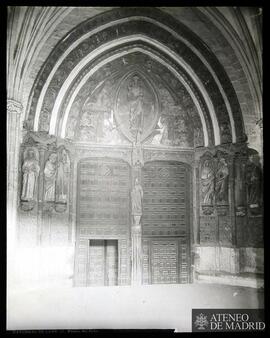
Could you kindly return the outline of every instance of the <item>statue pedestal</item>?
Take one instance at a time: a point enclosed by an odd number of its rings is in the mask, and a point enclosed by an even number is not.
[[[142,244],[141,225],[137,222],[140,221],[140,216],[135,216],[134,215],[135,225],[133,225],[131,229],[132,251],[132,272],[131,277],[132,285],[141,285],[142,283]]]

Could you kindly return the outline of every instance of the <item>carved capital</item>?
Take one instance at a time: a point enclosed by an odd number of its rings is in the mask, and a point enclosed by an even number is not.
[[[40,145],[40,142],[37,146],[39,150],[40,151],[44,153],[46,151],[47,151],[48,148],[46,144],[42,144],[42,142]]]
[[[246,207],[242,206],[238,206],[237,208],[236,206],[236,216],[241,217],[245,216],[246,214]]]
[[[205,215],[212,215],[214,212],[214,206],[212,205],[202,205],[202,213]]]
[[[62,213],[66,211],[67,209],[67,203],[56,202],[55,205],[55,211],[59,213]]]
[[[21,209],[24,211],[30,211],[35,207],[36,203],[36,201],[32,200],[30,201],[21,201]]]
[[[21,103],[16,101],[12,99],[7,99],[7,109],[8,113],[13,114],[21,114],[22,112],[23,107]]]

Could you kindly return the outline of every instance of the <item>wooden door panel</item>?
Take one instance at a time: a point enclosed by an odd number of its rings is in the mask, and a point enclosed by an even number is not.
[[[165,240],[162,239],[158,240],[152,240],[151,247],[151,266],[152,284],[171,284],[178,283],[178,277],[179,273],[178,264],[178,244],[177,240]]]
[[[190,259],[189,243],[190,237],[190,173],[188,167],[182,163],[170,161],[155,161],[146,163],[142,172],[142,179],[144,195],[143,200],[143,213],[142,222],[143,244],[143,283],[146,284],[152,283],[156,284],[171,283],[189,283]]]
[[[106,252],[105,256],[106,262],[106,285],[112,286],[113,285],[117,285],[118,283],[118,249],[117,240],[107,240],[106,243]]]
[[[117,240],[107,240],[91,239],[90,242],[89,248],[87,276],[87,286],[101,286],[110,285],[110,286],[118,284],[118,244]]]
[[[77,192],[77,208],[76,215],[77,221],[75,265],[75,276],[74,281],[76,286],[95,285],[105,285],[127,284],[129,267],[128,250],[124,248],[129,238],[130,220],[130,166],[125,162],[117,159],[107,158],[93,158],[83,160],[78,163]],[[83,252],[80,252],[80,244],[81,240],[86,240],[88,244],[91,237],[97,239],[110,236],[122,238],[118,258],[118,245],[108,241],[108,255],[109,263],[108,267],[104,258],[106,254],[97,244],[89,248],[89,244]],[[105,250],[105,241],[102,249]],[[118,268],[120,272],[118,281]],[[91,260],[87,261],[91,256]],[[118,267],[118,259],[120,263]]]
[[[105,259],[104,240],[90,240],[88,266],[88,276],[87,281],[88,279],[88,285],[96,286],[100,286],[104,285],[105,281]]]

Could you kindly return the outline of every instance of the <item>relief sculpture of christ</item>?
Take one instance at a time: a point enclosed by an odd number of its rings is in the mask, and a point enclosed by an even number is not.
[[[117,89],[114,107],[114,116],[116,125],[128,140],[137,145],[141,144],[152,132],[158,120],[159,107],[157,97],[154,89],[152,86],[150,81],[142,74],[132,72],[120,82]]]
[[[136,142],[138,141],[139,137],[139,136],[142,132],[143,126],[143,91],[141,86],[140,85],[139,81],[139,77],[135,75],[132,79],[132,80],[128,87],[128,91],[127,96],[129,104],[129,112],[130,130],[133,135],[134,135]]]

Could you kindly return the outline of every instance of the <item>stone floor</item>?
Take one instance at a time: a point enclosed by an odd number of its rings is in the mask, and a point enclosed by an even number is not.
[[[102,287],[82,288],[58,287],[30,290],[23,292],[18,291],[9,292],[8,302],[7,329],[21,330],[26,329],[98,329],[103,328],[120,329],[174,329],[181,332],[191,332],[191,308],[263,308],[263,289],[259,289],[235,286],[230,286],[214,284],[190,284],[188,285],[157,285],[137,287],[124,286],[118,287]]]

